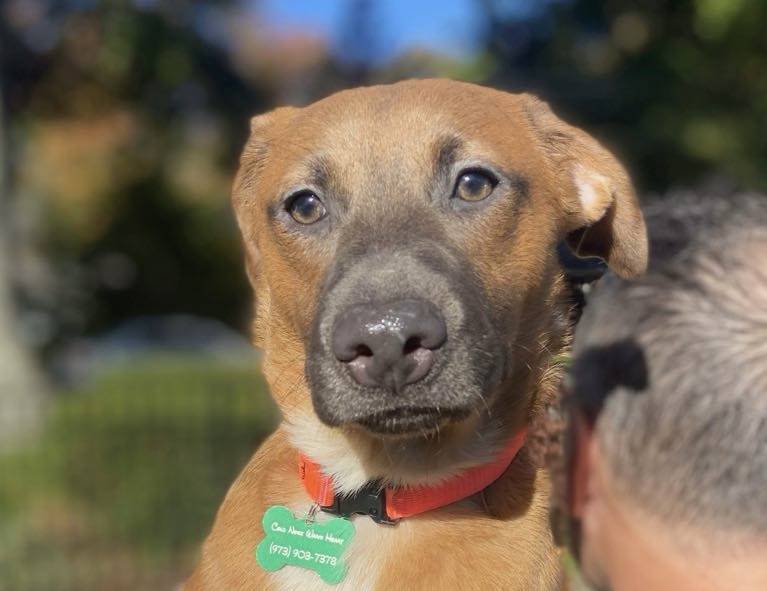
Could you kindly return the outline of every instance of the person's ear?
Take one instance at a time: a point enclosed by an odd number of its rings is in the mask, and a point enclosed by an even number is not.
[[[594,455],[595,448],[594,423],[571,401],[566,401],[566,405],[571,405],[564,442],[564,478],[560,481],[563,488],[560,492],[561,506],[557,507],[557,520],[552,522],[557,543],[566,547],[574,559],[580,563],[582,559],[583,547],[584,521],[589,518],[590,505],[593,501]]]
[[[647,268],[648,248],[646,229],[639,204],[627,172],[614,156],[591,136],[559,119],[544,102],[530,95],[524,95],[525,113],[541,148],[555,172],[559,186],[563,188],[561,196],[565,218],[564,231],[567,242],[578,257],[599,256],[619,275],[626,278],[641,275]]]
[[[240,157],[240,166],[234,181],[232,192],[232,203],[237,223],[241,234],[247,275],[252,286],[256,289],[260,257],[257,241],[257,226],[254,220],[254,213],[256,209],[259,189],[259,176],[264,167],[269,154],[269,148],[274,129],[278,124],[286,122],[298,109],[294,107],[282,107],[253,117],[250,122],[250,134]]]
[[[568,452],[567,499],[567,509],[570,515],[577,519],[582,519],[590,495],[593,450],[594,438],[593,439],[594,425],[585,416],[582,412],[577,410],[571,414],[570,448]]]

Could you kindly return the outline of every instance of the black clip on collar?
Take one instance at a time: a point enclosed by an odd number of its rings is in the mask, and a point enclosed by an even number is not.
[[[371,481],[350,495],[335,495],[333,503],[330,507],[322,507],[323,511],[331,514],[348,517],[354,514],[361,514],[370,516],[377,524],[394,525],[396,521],[389,518],[386,511],[385,491],[378,481]]]

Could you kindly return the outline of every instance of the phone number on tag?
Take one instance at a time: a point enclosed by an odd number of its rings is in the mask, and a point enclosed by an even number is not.
[[[309,562],[314,562],[318,564],[327,564],[333,566],[337,565],[337,557],[316,552],[310,552],[310,551],[272,543],[269,547],[270,554],[277,554],[286,558],[290,557]]]

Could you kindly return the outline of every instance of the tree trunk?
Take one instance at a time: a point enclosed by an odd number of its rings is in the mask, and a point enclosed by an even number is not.
[[[42,422],[46,390],[45,380],[36,366],[32,356],[19,337],[18,316],[13,297],[11,268],[13,258],[9,250],[11,243],[11,215],[10,198],[6,172],[7,168],[6,151],[8,144],[4,126],[3,105],[0,99],[0,453],[13,449],[37,434]],[[3,89],[0,85],[0,98]]]

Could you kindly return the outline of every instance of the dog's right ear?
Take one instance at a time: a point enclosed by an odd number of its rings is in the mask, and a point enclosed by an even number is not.
[[[254,214],[258,205],[259,177],[266,164],[269,154],[269,149],[274,137],[274,129],[288,120],[298,109],[294,107],[281,107],[269,112],[255,116],[250,120],[250,133],[241,155],[239,168],[233,184],[232,197],[233,208],[242,239],[245,257],[246,273],[251,284],[255,289],[260,258],[257,239],[257,228],[254,222]]]

